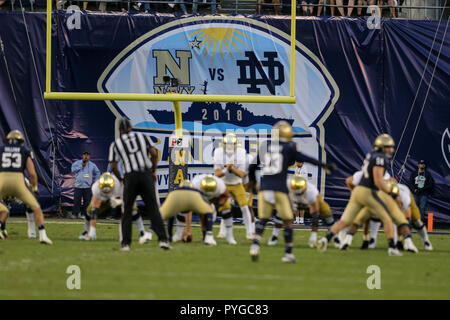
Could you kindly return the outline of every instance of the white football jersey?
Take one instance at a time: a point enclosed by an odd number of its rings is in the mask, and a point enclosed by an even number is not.
[[[399,195],[402,201],[402,211],[404,211],[408,209],[411,204],[410,191],[410,190],[406,185],[402,184],[398,183],[400,184],[397,184],[399,188]]]
[[[363,174],[362,170],[358,171],[353,174],[353,182],[352,182],[354,186],[360,185],[359,184],[362,178]],[[391,176],[390,175],[388,172],[385,172],[383,179],[388,180],[386,179],[390,179]]]
[[[102,201],[107,201],[111,199],[118,198],[122,198],[123,191],[123,187],[121,183],[114,174],[112,175],[114,182],[114,186],[112,190],[108,193],[104,193],[100,190],[99,185],[99,181],[97,180],[92,186],[92,191],[93,195]]]
[[[303,207],[308,206],[315,202],[316,201],[319,194],[319,192],[317,188],[311,183],[307,181],[307,186],[306,190],[303,194],[299,195],[297,195],[291,190],[290,186],[290,182],[291,178],[288,178],[287,183],[289,191],[289,195],[290,199],[294,206],[295,207],[299,207],[297,206]]]
[[[221,179],[228,185],[234,185],[243,183],[241,178],[233,173],[229,172],[225,168],[227,164],[231,163],[239,170],[243,171],[247,171],[247,154],[245,149],[240,147],[236,147],[236,152],[232,154],[225,153],[223,147],[219,147],[214,150],[214,170],[218,169],[222,169],[225,175]]]
[[[209,176],[213,177],[216,181],[217,185],[216,191],[212,193],[204,193],[208,200],[219,197],[221,195],[226,192],[226,186],[222,179],[215,176],[204,174],[199,174],[194,177],[192,181],[193,187],[201,191],[201,181],[204,177]]]

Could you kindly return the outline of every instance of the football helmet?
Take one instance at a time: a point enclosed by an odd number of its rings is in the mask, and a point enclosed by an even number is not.
[[[184,187],[193,188],[193,185],[190,180],[186,180],[182,181],[179,185],[179,187]]]
[[[106,193],[104,194],[110,193],[113,188],[114,188],[115,182],[111,174],[112,173],[106,172],[101,175],[99,179],[99,187],[102,193]]]
[[[215,192],[217,187],[217,183],[215,179],[211,176],[206,176],[201,180],[201,184],[200,187],[203,192],[207,193],[211,193]]]
[[[232,133],[228,133],[224,136],[223,143],[226,153],[234,153],[238,142],[236,134]]]
[[[383,149],[386,147],[395,147],[395,143],[392,137],[388,134],[380,134],[375,140],[373,146],[373,150],[376,151],[384,153],[389,156],[393,156],[391,152],[385,152]]]
[[[24,137],[22,133],[18,130],[14,130],[10,132],[9,132],[5,139],[7,144],[15,144],[24,145]]]
[[[305,179],[300,175],[299,176],[298,174],[293,176],[290,182],[290,187],[292,191],[296,194],[303,194],[305,191],[307,187],[307,183]]]
[[[276,129],[278,133],[279,140],[284,141],[292,141],[293,134],[293,130],[291,125],[286,121],[282,120],[283,121],[279,121],[273,126],[272,130],[272,134],[273,134]]]

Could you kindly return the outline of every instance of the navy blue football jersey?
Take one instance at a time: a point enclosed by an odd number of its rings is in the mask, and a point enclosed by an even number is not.
[[[289,166],[293,165],[295,161],[306,162],[321,166],[325,165],[318,161],[302,153],[297,150],[297,145],[294,141],[273,143],[269,141],[261,143],[258,154],[258,163],[262,163],[260,190],[266,190],[277,191],[287,193],[289,192],[286,183]]]
[[[26,147],[16,144],[12,144],[10,145],[0,146],[0,172],[24,172],[26,166],[26,162],[29,156],[33,159],[32,154]]]
[[[373,189],[378,189],[374,182],[373,169],[374,166],[379,166],[384,168],[383,175],[386,172],[389,162],[388,158],[382,153],[373,151],[368,153],[367,152],[365,159],[363,163],[362,168],[363,175],[359,184],[359,185],[367,187]]]

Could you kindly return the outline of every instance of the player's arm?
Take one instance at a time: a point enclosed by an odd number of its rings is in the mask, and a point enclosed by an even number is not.
[[[353,176],[349,176],[345,181],[348,188],[352,191],[354,188],[355,187],[353,183]]]
[[[32,161],[31,157],[28,157],[26,161],[26,168],[29,175],[30,181],[32,187],[32,191],[35,192],[37,192],[38,188],[38,179],[33,161]]]
[[[310,163],[315,165],[326,169],[327,173],[331,173],[332,171],[336,170],[336,166],[334,163],[326,164],[328,163],[323,163],[299,151],[296,151],[295,161],[300,162],[305,162]]]
[[[151,161],[152,163],[153,174],[156,175],[157,166],[158,162],[158,153],[155,147],[151,147],[150,150]]]
[[[118,165],[116,161],[111,161],[110,164],[111,170],[115,175],[118,179],[120,181],[122,181],[122,178],[118,169]]]
[[[243,178],[245,175],[245,171],[241,170],[237,168],[232,164],[231,164],[228,170],[232,173],[236,175],[241,178]]]
[[[92,197],[91,202],[90,204],[92,209],[99,209],[101,205],[102,201],[93,194]]]
[[[388,194],[390,194],[391,190],[388,187],[383,181],[384,171],[384,167],[375,165],[373,168],[373,174],[374,184],[381,190],[387,193]]]
[[[214,204],[214,205],[219,207],[225,204],[225,203],[228,199],[230,196],[230,194],[228,190],[226,188],[225,192],[224,192],[217,197],[214,198],[209,201]]]
[[[217,167],[214,171],[215,176],[219,177],[223,177],[225,174],[222,169],[218,168]]]

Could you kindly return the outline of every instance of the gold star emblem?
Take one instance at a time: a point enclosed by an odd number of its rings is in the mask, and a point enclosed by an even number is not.
[[[201,43],[201,41],[199,41],[198,42],[197,37],[195,37],[194,40],[189,42],[191,47],[194,48],[199,48],[199,46]]]

